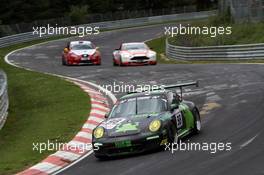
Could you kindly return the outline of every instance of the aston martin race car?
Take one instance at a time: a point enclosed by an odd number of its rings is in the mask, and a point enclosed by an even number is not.
[[[122,43],[120,47],[113,52],[113,65],[115,66],[120,65],[118,66],[129,65],[145,65],[147,64],[152,65],[156,65],[157,63],[156,52],[152,51],[145,43]]]
[[[192,133],[198,133],[201,129],[201,123],[199,111],[197,107],[193,102],[182,100],[182,87],[186,86],[197,85],[197,82],[192,82],[190,83],[186,83],[168,86],[164,86],[163,89],[158,89],[148,92],[138,92],[129,94],[122,97],[113,107],[106,120],[105,120],[93,130],[92,143],[95,157],[100,159],[109,157],[129,154],[134,153],[140,153],[159,148],[169,143],[173,143],[186,136]],[[176,92],[175,88],[181,88],[181,96]]]
[[[101,63],[101,55],[98,49],[92,42],[88,41],[70,41],[64,49],[62,55],[62,65],[74,65],[89,64],[100,65]]]

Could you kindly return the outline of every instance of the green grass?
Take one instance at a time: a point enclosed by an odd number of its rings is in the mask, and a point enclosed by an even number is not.
[[[80,88],[73,84],[62,79],[44,74],[28,71],[10,66],[4,62],[4,57],[9,51],[48,40],[39,40],[37,41],[20,44],[6,48],[0,49],[0,68],[6,72],[8,77],[8,86],[10,103],[8,119],[4,127],[0,132],[0,174],[12,174],[22,170],[33,165],[52,153],[47,151],[41,154],[32,150],[33,146],[31,145],[34,143],[51,141],[64,143],[70,141],[80,128],[85,121],[89,113],[90,107],[90,101],[88,96]],[[49,40],[55,39],[54,37]]]
[[[209,35],[194,35],[196,34],[191,35],[185,34],[187,35],[178,35],[172,38],[169,38],[169,43],[180,46],[193,47],[205,46],[226,45],[246,44],[259,43],[264,43],[264,22],[260,23],[253,23],[235,24],[230,22],[229,16],[224,16],[220,17],[213,17],[208,20],[199,20],[190,22],[191,26],[199,26],[201,27],[206,26],[210,27],[213,26],[217,26],[232,27],[232,35],[217,35],[216,37],[212,37]],[[264,59],[254,60],[223,60],[217,61],[213,60],[199,61],[190,61],[176,60],[168,59],[165,55],[165,42],[166,38],[164,35],[163,37],[151,40],[146,43],[155,50],[158,54],[158,62],[166,64],[193,64],[193,63],[197,64],[218,63],[264,63]]]
[[[248,44],[257,43],[264,43],[264,22],[260,23],[256,23],[230,24],[226,23],[220,24],[222,23],[215,24],[216,19],[200,22],[193,22],[191,26],[199,26],[201,27],[206,26],[210,27],[213,26],[217,26],[232,27],[232,34],[228,35],[217,35],[216,37],[212,37],[209,35],[194,35],[196,34],[188,35],[178,35],[175,37],[169,39],[169,42],[176,45],[181,46],[187,46],[194,47],[205,46],[226,45]]]

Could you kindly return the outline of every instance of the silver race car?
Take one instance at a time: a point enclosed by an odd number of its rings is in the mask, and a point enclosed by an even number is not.
[[[132,43],[122,43],[120,47],[113,52],[113,65],[115,66],[120,65],[118,66],[129,65],[156,65],[157,63],[157,56],[156,52],[150,49],[145,43],[141,42],[136,42]]]

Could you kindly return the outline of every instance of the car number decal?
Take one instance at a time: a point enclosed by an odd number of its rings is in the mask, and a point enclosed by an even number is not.
[[[183,127],[183,117],[181,112],[179,112],[181,111],[177,109],[174,113],[175,114],[176,122],[177,127],[176,125],[177,129],[178,129],[182,127]]]

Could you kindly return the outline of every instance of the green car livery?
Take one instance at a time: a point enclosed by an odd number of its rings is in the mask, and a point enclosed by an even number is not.
[[[98,126],[93,131],[92,146],[93,144],[94,155],[98,158],[103,158],[113,156],[144,152],[148,150],[156,149],[167,143],[171,143],[175,142],[191,133],[198,133],[201,129],[201,123],[199,111],[195,104],[193,102],[182,100],[182,87],[194,85],[198,85],[198,82],[193,82],[189,83],[186,83],[168,86],[164,86],[163,89],[158,89],[147,92],[134,92],[124,96],[114,105],[111,111],[104,121]],[[178,95],[175,88],[181,88],[181,95]]]

